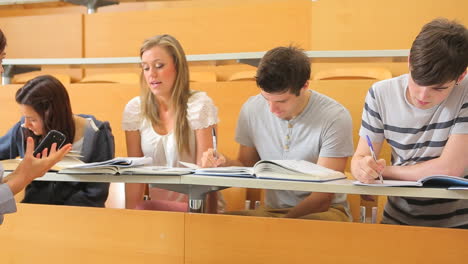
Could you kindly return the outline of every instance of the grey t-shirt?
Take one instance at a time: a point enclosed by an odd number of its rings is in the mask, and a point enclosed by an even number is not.
[[[251,97],[243,106],[240,113],[236,131],[236,141],[242,145],[255,148],[262,160],[304,160],[316,163],[319,157],[348,157],[353,154],[352,131],[352,122],[348,110],[331,98],[313,91],[309,91],[312,93],[308,104],[299,116],[289,121],[281,119],[270,112],[268,102],[260,95]],[[266,190],[266,205],[271,208],[286,208],[295,206],[310,194],[309,192],[274,190]],[[347,208],[346,196],[342,194],[335,194],[333,204],[341,204]]]

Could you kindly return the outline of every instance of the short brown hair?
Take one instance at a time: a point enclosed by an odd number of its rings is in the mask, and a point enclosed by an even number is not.
[[[3,52],[6,46],[7,42],[6,43],[6,38],[4,34],[1,30],[0,28],[0,52]]]
[[[468,30],[462,24],[442,18],[438,18],[424,25],[421,31],[413,42],[410,53],[409,60],[411,75],[414,81],[419,85],[424,85],[424,86],[441,84],[455,80],[466,70],[468,63]]]
[[[310,73],[311,71],[309,59],[303,50],[296,47],[291,46],[287,47],[278,47],[271,50],[266,53],[261,60],[257,70],[256,83],[262,90],[268,93],[283,93],[288,91],[298,96],[301,88],[302,88],[310,77]]]

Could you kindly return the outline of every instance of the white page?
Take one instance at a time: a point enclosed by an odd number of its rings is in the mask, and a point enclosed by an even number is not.
[[[322,172],[326,172],[335,174],[341,172],[338,172],[310,162],[302,160],[271,160],[271,163],[275,163],[291,170],[293,170],[301,173],[308,174],[319,171]]]
[[[180,164],[188,168],[193,169],[198,169],[199,167],[198,165],[191,163],[187,162],[179,161]]]
[[[415,181],[408,181],[388,180],[384,180],[384,182],[383,184],[376,180],[374,183],[363,183],[359,181],[354,181],[353,183],[354,185],[367,186],[371,186],[388,187],[407,186],[421,186],[423,185],[419,182]]]

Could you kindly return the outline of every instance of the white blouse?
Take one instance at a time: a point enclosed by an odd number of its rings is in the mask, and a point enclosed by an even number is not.
[[[123,113],[122,125],[123,131],[140,131],[141,139],[141,148],[144,156],[153,157],[153,165],[173,167],[180,167],[179,161],[184,161],[192,163],[196,163],[196,143],[195,130],[205,128],[217,124],[219,120],[217,115],[218,111],[211,98],[204,92],[195,92],[190,97],[187,104],[187,118],[189,122],[190,129],[189,139],[190,149],[190,153],[183,152],[180,156],[177,149],[176,140],[173,131],[165,135],[160,135],[154,130],[150,121],[141,116],[140,97],[136,97],[130,100],[126,106]]]

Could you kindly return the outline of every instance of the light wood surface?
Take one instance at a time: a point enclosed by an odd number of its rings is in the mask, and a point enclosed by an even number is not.
[[[6,215],[4,224],[0,226],[0,240],[2,244],[2,263],[47,263],[51,264],[58,263],[185,263],[189,264],[206,263],[260,263],[302,263],[312,261],[318,263],[377,263],[381,264],[394,263],[465,263],[468,256],[465,245],[468,241],[468,231],[455,229],[416,227],[303,220],[248,217],[237,216],[112,209],[42,205],[18,204],[18,213]]]
[[[18,213],[6,215],[5,220],[0,229],[0,241],[2,241],[2,263],[96,263],[184,263],[184,215],[179,213],[132,210],[40,205],[18,204]]]
[[[68,14],[64,15],[27,16],[21,17],[0,17],[1,30],[6,34],[8,44],[5,50],[7,54],[7,58],[60,58],[66,57],[79,58],[83,56],[83,16],[80,14]],[[43,72],[56,73],[69,75],[74,80],[82,78],[82,69],[71,69],[68,67],[59,67],[47,66],[42,68]]]
[[[247,217],[192,214],[186,214],[186,238],[185,242],[186,254],[186,263],[194,264],[203,263],[221,263],[230,264],[247,263],[251,264],[276,263],[357,263],[361,264],[414,263],[465,263],[468,256],[466,245],[468,241],[468,231],[452,229],[413,227],[335,222]]]
[[[360,194],[373,195],[381,195],[432,198],[463,199],[468,199],[468,192],[465,190],[450,190],[442,188],[426,187],[392,187],[370,186],[360,186],[352,184],[354,180],[346,179],[324,182],[313,182],[293,181],[262,179],[245,178],[241,177],[223,177],[217,176],[195,175],[191,174],[179,176],[139,175],[109,175],[95,174],[91,175],[85,174],[58,174],[54,172],[50,172],[36,180],[51,181],[101,182],[149,183],[165,185],[171,189],[175,187],[180,190],[179,192],[187,193],[191,192],[198,193],[202,190],[217,190],[211,186],[228,187],[238,187],[262,189],[299,191]]]
[[[85,57],[115,57],[138,56],[139,48],[144,39],[159,34],[171,34],[179,40],[184,48],[186,54],[202,54],[240,52],[265,51],[279,45],[288,45],[293,42],[305,48],[309,47],[310,9],[310,3],[306,1],[272,1],[260,3],[256,0],[252,3],[242,1],[228,6],[210,5],[212,6],[185,8],[165,8],[157,10],[133,12],[99,13],[85,16],[84,25],[85,29],[84,44]],[[279,14],[282,18],[295,18],[293,19],[278,19]]]
[[[64,15],[35,16],[15,17],[6,17],[0,18],[0,24],[2,30],[8,38],[8,45],[6,50],[8,58],[41,58],[82,57],[83,45],[82,39],[83,31],[83,18],[81,14],[68,14]]]

